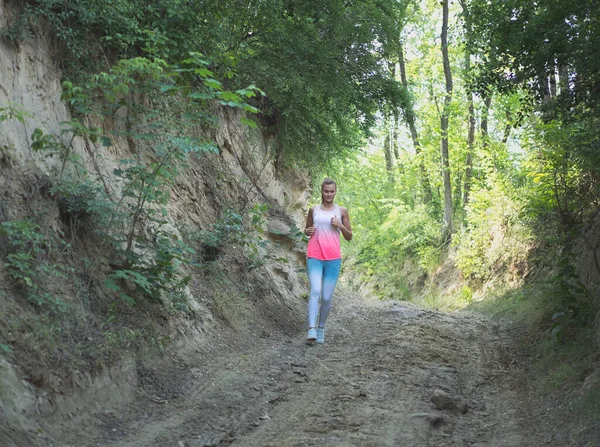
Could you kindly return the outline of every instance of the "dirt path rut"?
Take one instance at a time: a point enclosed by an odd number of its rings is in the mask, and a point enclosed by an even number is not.
[[[307,345],[300,333],[296,337],[257,339],[235,347],[224,345],[205,358],[196,360],[175,358],[165,370],[142,376],[139,400],[122,412],[94,414],[86,432],[63,430],[65,445],[104,445],[128,447],[169,446],[183,447],[234,446],[517,446],[535,445],[525,438],[518,411],[522,404],[511,369],[519,368],[514,356],[508,355],[508,346],[498,327],[480,316],[466,313],[446,314],[417,308],[403,303],[371,301],[341,296],[330,320],[325,345]],[[434,392],[441,397],[437,409],[430,397]],[[155,396],[169,395],[168,402]]]

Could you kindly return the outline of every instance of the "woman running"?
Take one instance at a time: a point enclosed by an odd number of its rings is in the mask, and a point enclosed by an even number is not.
[[[336,183],[327,177],[321,185],[321,204],[311,208],[308,213],[305,234],[310,238],[307,247],[307,267],[310,286],[310,296],[308,306],[308,321],[309,327],[307,340],[313,342],[324,343],[324,326],[332,305],[332,296],[339,276],[341,264],[340,232],[347,241],[352,240],[352,234],[348,210],[333,203],[337,192]],[[320,320],[316,326],[317,312]]]

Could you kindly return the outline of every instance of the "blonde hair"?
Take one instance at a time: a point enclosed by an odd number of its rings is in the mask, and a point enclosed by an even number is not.
[[[334,185],[337,191],[337,185],[335,181],[330,178],[325,178],[322,183],[321,186],[321,191],[323,190],[324,186],[329,185]]]

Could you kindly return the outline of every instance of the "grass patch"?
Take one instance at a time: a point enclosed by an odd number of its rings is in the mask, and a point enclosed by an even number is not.
[[[450,292],[445,292],[440,288],[432,287],[424,293],[413,297],[410,301],[420,306],[448,312],[456,311],[464,308],[472,303],[473,297],[473,292],[467,285],[463,285],[461,289]]]
[[[597,421],[600,419],[600,385],[599,385],[586,393],[580,398],[576,404],[575,408],[579,409],[591,419]]]
[[[530,331],[536,332],[542,330],[544,331],[552,326],[552,315],[563,307],[560,295],[556,291],[552,284],[544,283],[533,283],[517,288],[511,288],[497,289],[478,299],[474,298],[467,308],[469,310],[478,311],[496,319],[505,320],[525,328]]]
[[[507,289],[488,295],[485,299],[471,302],[467,309],[484,313],[495,319],[504,321],[523,330],[523,346],[536,358],[537,374],[542,377],[547,389],[555,389],[571,379],[580,380],[585,369],[595,355],[592,338],[593,325],[590,303],[585,301],[580,302],[574,307],[573,316],[568,322],[561,323],[564,327],[559,336],[555,328],[557,323],[552,317],[564,307],[560,294],[551,283],[533,283],[517,289]]]
[[[453,295],[442,293],[438,291],[431,291],[414,298],[411,301],[420,306],[448,312],[455,311],[464,308],[465,304],[460,301]]]
[[[475,301],[466,308],[486,314],[493,319],[503,320],[521,334],[521,348],[530,355],[530,373],[528,379],[535,400],[550,400],[570,410],[570,419],[578,425],[576,437],[581,440],[593,438],[596,434],[600,412],[600,383],[584,385],[584,381],[594,370],[594,366],[600,363],[600,355],[595,349],[593,339],[593,309],[590,301],[583,295],[569,302],[567,307],[560,287],[555,282],[549,281],[528,284],[517,289],[498,291],[479,301]],[[556,319],[556,315],[569,312],[569,320]],[[561,324],[560,331],[555,330]]]
[[[572,332],[572,336],[567,340],[559,341],[546,334],[544,338],[532,345],[531,349],[535,356],[534,375],[539,378],[537,382],[539,390],[543,393],[548,393],[563,388],[570,388],[579,384],[584,380],[597,356],[594,347],[591,335],[591,327],[584,327]]]

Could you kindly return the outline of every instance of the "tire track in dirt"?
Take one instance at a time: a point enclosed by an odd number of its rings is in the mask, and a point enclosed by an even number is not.
[[[161,406],[143,397],[128,410],[114,416],[114,423],[87,432],[85,445],[106,445],[126,447],[171,446],[181,447],[234,446],[420,446],[513,446],[536,445],[526,438],[519,417],[520,397],[513,391],[518,365],[506,361],[507,341],[501,337],[500,328],[478,315],[465,313],[446,314],[417,308],[406,303],[366,300],[348,295],[337,299],[335,313],[330,320],[325,345],[306,345],[302,333],[291,339],[260,339],[239,348],[197,359],[188,378],[188,393]],[[467,412],[436,409],[430,398],[435,389],[460,398],[469,406]]]

